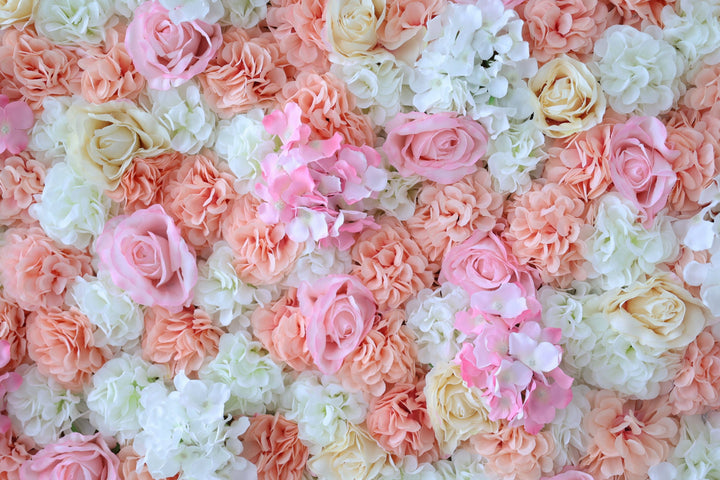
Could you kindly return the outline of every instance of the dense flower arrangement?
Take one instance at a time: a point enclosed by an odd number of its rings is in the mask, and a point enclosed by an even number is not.
[[[10,0],[0,2],[0,479],[232,480],[720,480],[720,43],[720,0]]]

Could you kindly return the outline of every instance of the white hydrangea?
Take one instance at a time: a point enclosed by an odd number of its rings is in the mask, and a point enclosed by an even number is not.
[[[432,464],[424,464],[420,466],[413,472],[403,472],[402,480],[489,480],[491,477],[486,474],[484,468],[484,459],[479,455],[469,450],[462,448],[458,448],[449,460],[440,460]]]
[[[140,400],[142,391],[156,381],[170,378],[170,374],[165,366],[149,363],[136,356],[125,353],[119,357],[109,360],[94,374],[92,384],[88,391],[86,402],[90,412],[89,421],[104,435],[116,435],[120,441],[130,440],[140,431],[140,424],[138,418],[141,407]]]
[[[607,29],[595,45],[594,58],[597,63],[590,66],[594,74],[599,77],[602,88],[607,95],[610,106],[616,111],[624,114],[633,113],[649,116],[656,116],[670,109],[684,91],[684,85],[680,79],[684,70],[683,59],[673,47],[662,39],[662,31],[653,25],[642,32],[628,25],[614,25]]]
[[[680,51],[688,65],[698,64],[698,60],[702,59],[709,64],[720,63],[720,3],[716,0],[680,0],[675,3],[675,8],[669,5],[664,7],[661,14],[663,29],[664,39]]]
[[[145,0],[114,0],[114,10],[116,14],[125,18],[128,19],[132,18],[134,12]]]
[[[700,286],[700,299],[709,309],[713,316],[720,317],[720,237],[716,237],[711,248],[712,255],[708,263],[702,264],[693,260],[687,264],[683,272],[684,279],[689,285]]]
[[[221,0],[159,0],[159,3],[169,11],[169,17],[172,22],[176,24],[198,20],[211,24],[218,22],[224,15],[224,7]]]
[[[224,22],[244,29],[248,29],[256,25],[266,18],[267,14],[267,0],[221,0],[224,6],[226,11]]]
[[[586,242],[585,258],[592,264],[593,271],[589,272],[590,278],[597,278],[598,285],[605,290],[627,286],[644,274],[652,274],[657,264],[671,261],[678,255],[679,247],[678,242],[669,219],[663,215],[657,216],[651,228],[647,229],[637,221],[638,215],[637,209],[626,199],[615,193],[609,193],[601,197],[594,223],[594,232]]]
[[[672,463],[677,467],[677,479],[688,480],[720,480],[720,437],[720,412],[715,411],[704,415],[681,416],[681,435],[678,443],[671,458]],[[672,480],[668,477],[661,480]]]
[[[100,44],[104,39],[106,28],[113,14],[112,0],[38,0],[33,15],[35,27],[39,33],[56,43],[61,45],[88,44]]]
[[[67,298],[68,304],[76,306],[85,315],[96,328],[94,332],[95,345],[101,347],[105,346],[122,347],[127,344],[136,341],[142,335],[144,327],[144,315],[142,309],[130,299],[126,292],[116,287],[107,274],[102,274],[97,278],[87,277],[89,278],[77,277],[71,287]]]
[[[68,164],[62,162],[54,165],[47,172],[40,201],[34,204],[30,208],[31,215],[39,220],[40,225],[49,237],[61,243],[83,249],[89,245],[95,236],[102,232],[112,206],[111,200],[104,195],[103,191],[80,175],[76,174]]]
[[[221,120],[218,125],[214,149],[220,158],[226,160],[231,170],[239,180],[254,180],[261,174],[260,163],[268,153],[273,152],[276,147],[274,137],[267,132],[262,124],[263,114],[262,110],[255,110],[245,114],[238,114],[230,120]]]
[[[469,298],[464,289],[447,282],[436,290],[424,289],[418,293],[416,297],[409,301],[406,306],[407,318],[407,324],[415,335],[418,355],[418,360],[423,363],[432,365],[449,362],[459,351],[460,345],[466,340],[466,336],[454,328],[455,315],[469,306]]]
[[[355,96],[357,105],[368,115],[375,125],[383,125],[400,111],[400,94],[404,80],[403,70],[392,54],[384,51],[370,54],[347,57],[335,54],[330,54],[331,66],[331,72],[346,83],[348,90]]]
[[[308,372],[303,372],[285,393],[284,408],[288,412],[284,414],[288,419],[297,422],[299,431],[298,437],[309,449],[312,454],[317,454],[325,446],[338,441],[346,436],[348,423],[359,424],[363,422],[366,416],[368,405],[360,392],[347,392],[335,378],[327,376],[319,377]]]
[[[15,431],[20,432],[30,437],[41,446],[57,441],[61,434],[70,434],[73,422],[81,416],[82,403],[82,397],[63,388],[54,379],[43,376],[38,370],[36,365],[21,365],[15,371],[22,376],[22,383],[18,389],[7,394],[5,398],[7,403],[7,412],[14,426]]]
[[[170,133],[171,147],[178,152],[190,154],[197,154],[204,146],[212,144],[215,126],[217,120],[216,116],[203,99],[198,86],[191,81],[173,89],[164,91],[150,89],[149,92],[151,105],[150,109],[153,115]]]
[[[587,436],[582,427],[583,418],[591,411],[590,404],[586,396],[590,389],[584,385],[573,385],[572,390],[573,397],[571,402],[566,408],[557,410],[555,418],[549,425],[549,431],[555,441],[555,465],[577,465],[581,457],[586,453],[587,445]]]
[[[497,191],[504,194],[516,193],[521,194],[529,189],[534,174],[545,157],[543,149],[545,137],[535,121],[530,120],[522,122],[514,122],[510,124],[508,129],[501,133],[489,143],[487,166],[492,178],[493,188]]]
[[[386,214],[391,215],[402,221],[408,220],[415,213],[417,194],[421,185],[423,180],[420,176],[414,175],[403,176],[392,167],[387,170],[387,181],[386,186],[378,195],[376,199],[369,199],[365,200],[367,207],[374,208],[380,210]]]
[[[272,359],[259,342],[251,340],[247,332],[238,332],[234,334],[225,334],[220,338],[218,355],[214,359],[200,370],[199,377],[204,380],[221,383],[228,386],[230,390],[230,398],[227,405],[227,411],[237,414],[249,415],[257,413],[264,413],[267,407],[284,388],[282,368],[276,363]]]
[[[198,270],[199,276],[194,292],[194,302],[210,315],[214,322],[233,331],[246,330],[250,325],[250,316],[257,307],[269,303],[279,295],[279,287],[274,285],[256,287],[242,282],[238,277],[232,265],[233,253],[229,245],[223,241],[219,241],[213,247],[213,251],[206,261],[199,262]]]
[[[323,247],[317,246],[312,242],[308,242],[304,253],[298,258],[293,269],[284,283],[289,286],[298,288],[302,282],[312,283],[329,275],[336,274],[349,274],[352,269],[352,259],[349,251],[343,251],[334,246]]]
[[[36,159],[42,161],[48,166],[64,160],[67,154],[65,147],[65,140],[69,135],[68,123],[65,119],[67,110],[72,102],[72,98],[67,96],[59,97],[47,96],[43,101],[43,111],[40,118],[36,121],[30,134],[28,149]]]

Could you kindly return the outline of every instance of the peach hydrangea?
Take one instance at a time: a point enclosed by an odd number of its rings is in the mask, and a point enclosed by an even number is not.
[[[680,370],[673,380],[673,389],[670,393],[669,399],[674,414],[692,415],[705,413],[720,408],[720,341],[713,335],[712,329],[707,328],[686,348]]]
[[[138,210],[147,208],[156,203],[163,204],[164,198],[165,186],[172,177],[171,173],[175,168],[184,163],[185,156],[177,151],[148,158],[136,157],[132,162],[129,168],[124,172],[120,182],[114,190],[106,191],[105,195],[114,201],[124,205],[125,214],[131,214]]]
[[[301,480],[303,476],[303,471],[309,456],[308,448],[298,439],[298,425],[279,414],[272,415],[262,414],[250,418],[250,425],[242,436],[243,447],[242,456],[257,466],[257,480]]]
[[[691,109],[699,111],[705,111],[709,109],[714,105],[720,102],[720,63],[713,65],[705,65],[696,73],[685,95],[682,99],[681,104]]]
[[[0,431],[0,479],[5,480],[19,480],[20,476],[19,472],[22,465],[30,459],[35,446],[33,441],[28,437],[23,435],[17,436],[12,428],[8,428],[5,432]]]
[[[28,209],[34,202],[34,196],[42,193],[43,189],[46,167],[40,162],[34,159],[24,151],[18,155],[0,155],[0,225],[10,226],[33,223],[35,219],[30,216]]]

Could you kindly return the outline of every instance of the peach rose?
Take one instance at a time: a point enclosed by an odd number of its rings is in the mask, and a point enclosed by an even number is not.
[[[166,364],[174,375],[182,370],[188,375],[200,369],[205,359],[216,356],[219,349],[219,340],[223,332],[218,327],[214,326],[208,314],[202,310],[194,307],[186,308],[179,312],[173,313],[161,307],[150,307],[145,314],[145,332],[142,339],[142,350],[144,359],[157,363]]]
[[[139,462],[144,459],[129,444],[120,450],[117,455],[120,463],[119,474],[120,480],[155,480],[150,474],[146,465],[143,465],[139,472],[137,467]],[[162,480],[175,480],[180,476],[178,475]]]
[[[127,292],[134,301],[142,305],[164,307],[177,312],[184,306],[188,306],[193,299],[193,289],[197,280],[197,268],[195,254],[189,249],[176,226],[160,205],[154,205],[149,208],[137,211],[130,215],[117,216],[107,222],[103,231],[96,241],[95,247],[100,260],[99,269],[110,274],[113,283]]]
[[[53,444],[47,445],[22,466],[20,475],[23,480],[44,480],[67,479],[118,480],[119,460],[99,433],[92,436],[86,436],[79,433],[70,433]]]
[[[5,232],[4,241],[0,246],[0,281],[8,298],[16,302],[23,310],[34,311],[42,307],[57,307],[63,304],[67,287],[76,277],[92,273],[90,262],[91,258],[86,252],[67,246],[60,247],[49,238],[40,227],[34,226],[29,228],[11,228]]]
[[[307,319],[300,312],[296,288],[289,288],[281,298],[270,306],[261,307],[256,309],[251,316],[252,331],[276,361],[283,361],[295,370],[302,371],[313,367],[313,360],[308,348],[306,340]]]
[[[298,427],[296,423],[288,420],[280,414],[272,415],[261,414],[251,418],[249,427],[242,436],[243,448],[242,456],[252,463],[257,467],[257,480],[301,480],[303,476],[303,471],[309,456],[308,448],[298,439]]]
[[[124,204],[125,214],[131,214],[138,210],[145,209],[156,203],[163,204],[164,198],[165,186],[171,178],[171,173],[179,165],[184,164],[185,156],[177,151],[149,158],[139,157],[134,158],[129,168],[124,172],[120,182],[114,190],[106,191],[104,194],[116,202]]]
[[[93,375],[113,355],[108,347],[96,347],[93,332],[93,326],[85,315],[75,307],[65,310],[57,308],[41,309],[29,315],[27,319],[27,346],[29,357],[36,362],[40,373],[53,378],[65,388],[79,393],[91,380]]]
[[[2,289],[0,289],[0,341],[5,341],[9,343],[10,347],[10,355],[9,362],[0,368],[0,377],[4,374],[15,370],[19,365],[25,361],[27,349],[26,340],[26,314],[20,307],[8,298]]]
[[[613,392],[604,390],[590,394],[591,410],[583,419],[583,430],[588,437],[588,453],[580,461],[580,466],[597,480],[606,480],[618,478],[629,480],[643,480],[647,478],[648,468],[666,460],[677,440],[679,428],[677,419],[671,415],[671,408],[662,397],[652,401],[626,400],[619,397]]]
[[[354,265],[352,272],[368,287],[374,296],[381,310],[398,308],[419,291],[432,285],[434,278],[433,271],[436,267],[430,264],[418,245],[403,224],[393,217],[387,216],[379,220],[380,230],[366,229],[359,237],[353,247],[351,253]]]
[[[30,224],[36,220],[28,214],[28,209],[34,201],[34,196],[41,194],[43,190],[46,168],[41,162],[35,160],[25,152],[18,155],[0,155],[0,225],[11,226],[19,224]]]
[[[23,464],[32,458],[31,451],[33,451],[35,446],[33,441],[28,437],[22,436],[16,437],[12,428],[8,428],[5,432],[0,432],[0,480],[20,480],[20,470]]]
[[[271,0],[267,13],[267,23],[280,46],[281,51],[286,52],[288,62],[301,70],[309,70],[321,73],[329,71],[330,63],[327,57],[327,47],[324,40],[325,20],[324,12],[327,0]]]
[[[474,174],[464,178],[452,185],[442,185],[434,183],[424,183],[417,196],[417,205],[414,215],[406,221],[407,228],[431,264],[438,264],[452,247],[468,238],[474,230],[491,231],[495,227],[498,219],[502,215],[504,198],[491,187],[491,177],[487,170],[481,168]]]
[[[176,24],[170,20],[168,11],[158,1],[147,1],[135,9],[132,21],[128,24],[125,46],[136,68],[147,80],[150,87],[159,90],[166,90],[180,85],[204,71],[222,43],[222,32],[219,24],[209,24],[199,20],[183,22]]]
[[[388,50],[393,52],[396,57],[405,60],[409,65],[414,63],[422,48],[422,40],[425,34],[428,21],[442,11],[446,4],[447,0],[386,0],[384,21],[377,26],[377,41]]]
[[[712,333],[712,328],[706,328],[688,346],[685,351],[680,370],[673,380],[673,388],[669,396],[669,400],[672,407],[672,413],[676,415],[689,415],[702,414],[720,408],[720,342]]]
[[[704,65],[695,75],[692,82],[683,98],[681,103],[693,110],[702,111],[708,110],[714,105],[720,102],[720,63],[713,65]]]
[[[405,317],[405,310],[392,310],[384,313],[377,313],[373,326],[367,335],[356,349],[347,356],[337,375],[344,387],[350,390],[361,390],[369,396],[376,397],[382,395],[390,385],[397,383],[411,383],[415,375],[415,364],[417,355],[414,335],[410,329],[403,324]]]

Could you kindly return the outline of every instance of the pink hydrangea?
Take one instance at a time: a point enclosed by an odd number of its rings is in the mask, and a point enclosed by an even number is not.
[[[29,140],[27,133],[34,123],[34,117],[32,109],[25,103],[20,101],[9,102],[9,98],[5,95],[0,94],[0,154],[7,151],[13,154],[17,154],[23,151],[27,146]]]
[[[22,377],[14,372],[8,372],[0,375],[0,412],[5,411],[5,405],[4,398],[6,393],[14,391],[18,389],[22,382]],[[4,340],[0,340],[0,369],[9,363],[11,359],[10,355],[11,351],[10,343]],[[10,422],[7,416],[0,414],[0,435],[3,434],[9,430],[11,426]]]

